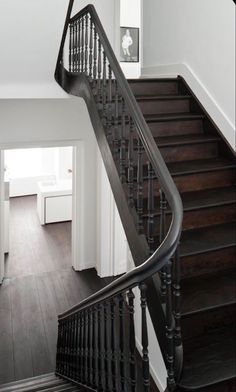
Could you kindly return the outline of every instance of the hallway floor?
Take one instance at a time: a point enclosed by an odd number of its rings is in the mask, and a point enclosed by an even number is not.
[[[57,315],[80,301],[110,282],[110,279],[100,279],[97,275],[95,270],[89,270],[81,272],[75,272],[71,267],[71,246],[70,223],[59,223],[41,227],[37,217],[35,197],[12,198],[10,209],[11,224],[10,235],[10,251],[7,260],[7,275],[0,289],[0,384],[51,372],[55,370],[55,363],[57,332]]]

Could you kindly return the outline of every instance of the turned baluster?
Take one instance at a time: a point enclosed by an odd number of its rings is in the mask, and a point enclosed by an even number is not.
[[[181,288],[180,284],[181,278],[181,272],[180,255],[179,246],[178,246],[175,253],[174,259],[173,280],[173,295],[174,307],[175,329],[175,342],[176,346],[181,346],[182,344],[181,323]]]
[[[146,296],[147,286],[144,282],[140,285],[141,299],[141,303],[142,331],[142,371],[143,391],[148,392],[150,388],[150,382],[149,363],[148,342],[147,318],[146,315],[147,301]]]
[[[160,214],[161,212],[160,219],[160,243],[164,240],[166,233],[166,217],[167,203],[164,192],[161,189],[160,192]],[[163,267],[161,271],[160,270],[161,286],[161,294],[163,298],[163,300],[165,300],[166,294],[166,267]]]
[[[114,145],[113,149],[114,153],[114,158],[115,162],[119,162],[119,93],[118,84],[116,80],[115,81],[115,102],[114,121]]]
[[[74,60],[75,64],[74,71],[77,72],[78,72],[78,45],[79,47],[78,42],[78,21],[75,21],[74,23],[75,27],[75,31],[74,46],[75,44],[74,53]]]
[[[92,308],[91,319],[92,317],[91,324],[91,366],[91,372],[90,383],[92,388],[95,388],[96,386],[96,308],[94,307]]]
[[[102,391],[103,389],[103,377],[102,372],[103,368],[102,363],[102,341],[101,334],[102,336],[101,320],[102,322],[101,315],[101,306],[99,303],[97,306],[97,327],[98,325],[97,332],[97,353],[98,353],[97,357],[98,381],[97,385],[98,389],[98,391]]]
[[[70,23],[69,28],[69,72],[72,72],[72,42],[73,28],[72,23]]]
[[[80,381],[83,382],[84,380],[84,321],[85,323],[84,316],[84,312],[82,311],[80,312],[81,316],[81,349],[80,366]]]
[[[84,71],[87,75],[88,73],[88,43],[89,45],[88,36],[88,14],[86,14],[85,17],[85,44],[84,51],[85,49],[84,62]]]
[[[105,391],[109,392],[110,391],[109,384],[109,351],[108,353],[109,348],[109,344],[108,327],[108,313],[107,309],[108,307],[108,303],[106,302],[104,302],[104,374],[105,384],[104,382],[105,387]]]
[[[142,143],[139,137],[138,138],[138,143],[137,148],[138,158],[137,177],[137,203],[138,223],[138,233],[142,235],[144,231],[143,226],[143,164],[142,160],[143,148]]]
[[[147,236],[149,247],[150,256],[153,252],[154,248],[154,188],[153,179],[154,175],[151,163],[149,161],[148,166],[148,211],[147,232]]]
[[[93,24],[91,16],[90,19],[90,32],[89,49],[89,77],[91,81],[92,79],[93,62]]]
[[[172,292],[172,261],[168,261],[166,268],[166,327],[167,349],[167,373],[168,375],[167,380],[167,384],[170,391],[173,391],[175,387],[174,360],[174,353],[175,349],[174,340],[174,320],[173,315]]]
[[[134,315],[134,299],[135,297],[132,289],[129,289],[128,295],[128,299],[129,319],[129,357],[130,377],[130,384],[131,392],[135,392],[136,390],[136,372],[135,351],[136,347],[135,338]]]
[[[102,91],[102,120],[104,128],[106,129],[107,123],[107,79],[107,65],[106,61],[107,61],[105,52],[103,52],[103,72]]]
[[[129,207],[132,208],[134,207],[134,123],[132,119],[130,117],[129,127],[129,131],[128,150],[128,190],[129,188],[128,201]]]
[[[120,293],[118,298],[119,304],[119,355],[120,353],[119,358],[120,372],[119,376],[120,376],[119,380],[120,384],[120,389],[118,389],[122,392],[125,391],[125,366],[124,347],[124,298],[122,293]]]
[[[102,48],[100,39],[98,39],[98,68],[97,72],[98,74],[97,91],[97,103],[99,103],[101,102],[102,92],[102,84],[101,80],[102,70]]]
[[[93,87],[96,88],[97,82],[97,62],[98,58],[97,47],[97,35],[95,25],[94,28],[94,43],[93,47],[94,45],[93,58],[93,77],[94,83]]]
[[[80,44],[81,48],[81,72],[83,73],[85,69],[84,62],[85,58],[84,51],[84,42],[85,38],[84,25],[84,17],[82,17],[81,20],[81,46]]]
[[[110,64],[108,66],[108,101],[107,120],[107,139],[110,146],[112,146],[112,70]]]
[[[114,298],[113,297],[110,301],[110,305],[111,323],[111,376],[112,392],[116,392],[117,390],[117,375],[116,377],[117,371],[116,352],[116,332],[115,313],[115,309],[116,307]]]
[[[121,124],[120,131],[121,129],[120,136],[120,160],[119,164],[120,172],[120,179],[122,183],[125,183],[126,181],[126,175],[125,171],[126,163],[126,148],[125,129],[126,125],[125,108],[125,102],[123,98],[121,101],[121,111],[122,109],[121,118]]]

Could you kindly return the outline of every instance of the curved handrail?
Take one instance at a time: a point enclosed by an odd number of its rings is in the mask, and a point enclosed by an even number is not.
[[[90,4],[71,18],[70,22],[88,13],[90,13],[111,66],[114,74],[117,80],[123,96],[135,123],[140,139],[141,139],[150,162],[164,192],[172,212],[172,221],[166,237],[159,247],[147,261],[142,264],[110,284],[104,288],[60,315],[59,320],[69,316],[77,311],[86,307],[91,306],[99,302],[108,296],[110,297],[131,286],[138,284],[160,270],[163,266],[173,255],[178,244],[182,226],[183,209],[180,195],[156,144],[153,137],[127,81],[123,73],[111,46],[99,18],[94,6]]]
[[[164,267],[170,268],[169,263],[170,259],[174,256],[178,246],[182,228],[183,210],[182,202],[179,193],[152,135],[139,106],[122,71],[107,37],[101,22],[93,5],[89,5],[79,12],[70,18],[74,0],[70,0],[56,67],[55,78],[67,91],[84,98],[93,110],[97,110],[92,90],[86,74],[77,72],[68,72],[63,65],[63,51],[69,24],[72,24],[81,18],[85,17],[89,14],[104,52],[116,81],[121,96],[124,101],[130,117],[134,124],[138,135],[154,173],[158,179],[160,186],[172,212],[172,219],[168,231],[160,245],[148,259],[140,265],[116,280],[104,288],[60,315],[59,316],[59,322],[68,319],[72,316],[81,311],[94,306],[116,296],[122,292],[141,284]],[[169,291],[169,298],[166,303],[168,324],[170,329],[173,327],[173,315],[170,302],[172,293]],[[181,369],[182,354],[177,354],[177,368]],[[181,337],[176,346],[181,347]],[[179,283],[177,283],[176,290],[179,290]],[[73,80],[68,79],[73,76]],[[177,312],[174,317],[178,317]]]

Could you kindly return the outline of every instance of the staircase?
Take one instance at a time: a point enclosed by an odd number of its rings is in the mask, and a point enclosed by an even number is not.
[[[183,203],[183,225],[180,243],[181,279],[181,305],[184,357],[183,370],[179,384],[179,390],[220,391],[235,391],[236,363],[235,314],[236,294],[235,290],[236,266],[236,188],[235,184],[236,160],[217,129],[212,122],[182,78],[175,79],[152,79],[130,80],[129,84],[138,102],[155,140],[179,190]],[[154,216],[156,229],[154,247],[158,247],[158,224],[159,216],[157,212]],[[146,236],[148,215],[147,210],[143,214]],[[144,205],[147,206],[147,191],[144,195]],[[170,214],[167,208],[166,217],[167,221]],[[158,204],[158,194],[156,194],[156,203]]]
[[[56,367],[56,375],[47,375],[0,387],[0,391],[43,391],[78,390],[147,392],[156,388],[151,381],[149,362],[149,336],[147,311],[148,309],[167,372],[166,391],[233,392],[235,388],[236,374],[235,308],[236,192],[236,159],[219,131],[186,83],[181,77],[173,79],[146,79],[126,80],[119,65],[94,7],[90,5],[71,17],[74,0],[70,0],[54,77],[64,90],[85,100],[134,261],[135,268],[109,285],[59,316]],[[142,349],[137,352],[136,337]]]

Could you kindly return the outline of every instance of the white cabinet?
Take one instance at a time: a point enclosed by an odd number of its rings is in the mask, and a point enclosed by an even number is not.
[[[65,196],[46,197],[45,200],[45,223],[50,223],[54,222],[67,221],[72,220],[72,195],[67,195]]]
[[[72,180],[65,180],[63,181],[53,181],[39,182],[38,184],[37,207],[39,218],[42,225],[55,222],[68,221],[72,220]]]

